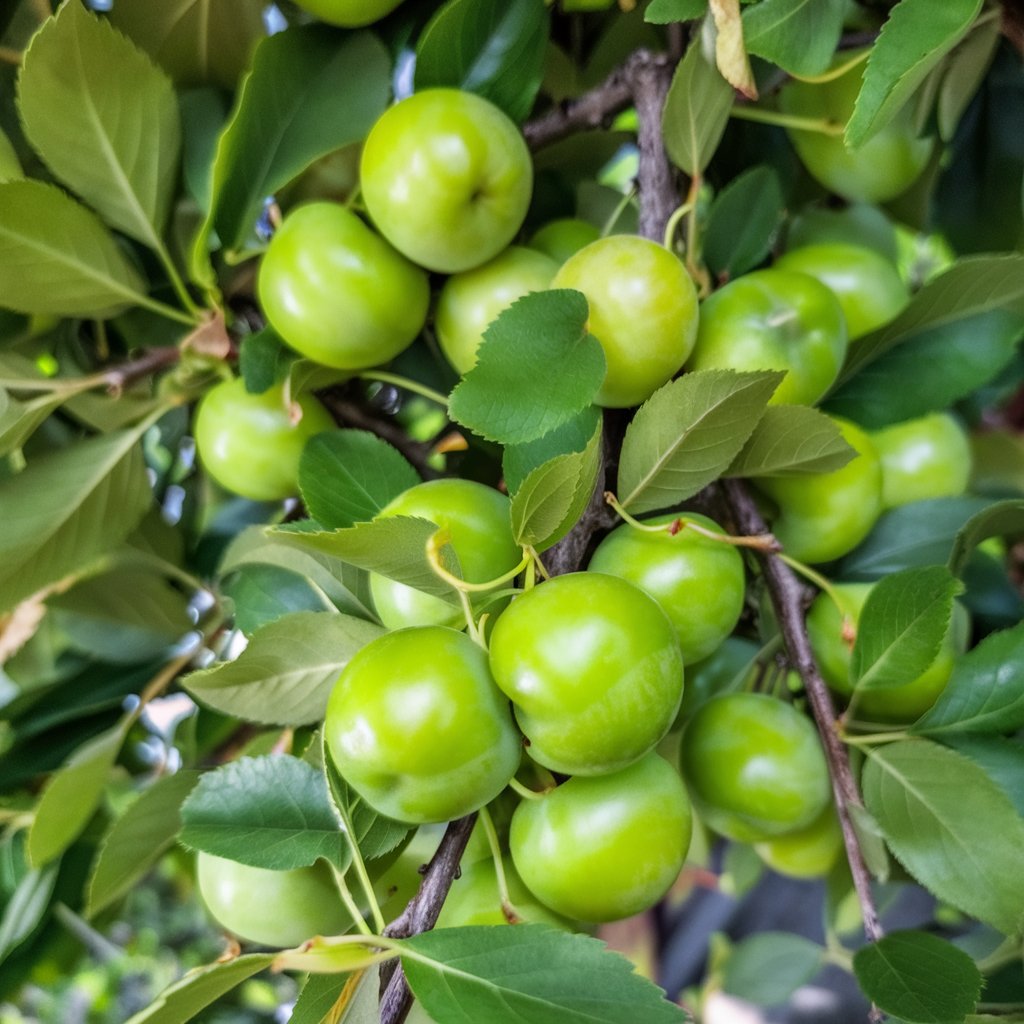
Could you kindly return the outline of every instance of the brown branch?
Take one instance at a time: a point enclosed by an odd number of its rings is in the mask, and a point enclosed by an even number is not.
[[[165,346],[151,349],[138,357],[105,369],[100,374],[105,385],[112,394],[118,394],[132,384],[147,377],[160,370],[178,362],[181,354],[178,346]]]
[[[640,200],[639,234],[658,243],[662,242],[668,220],[678,204],[675,175],[664,147],[662,131],[662,115],[673,72],[673,66],[667,57],[639,51],[627,62],[626,69],[638,117],[638,136],[639,162],[637,183]]]
[[[617,69],[599,85],[584,93],[578,98],[560,103],[544,114],[522,126],[524,136],[530,148],[536,150],[565,138],[579,131],[606,128],[614,116],[629,106],[632,99],[632,87],[627,74],[627,64]]]

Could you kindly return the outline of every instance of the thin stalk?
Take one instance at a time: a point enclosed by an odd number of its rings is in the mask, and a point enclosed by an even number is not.
[[[364,860],[357,846],[353,843],[353,854],[352,867],[356,874],[367,901],[374,926],[379,933],[383,932],[386,924],[375,893],[372,882],[369,877]]]
[[[845,125],[840,125],[826,119],[805,117],[797,115],[790,115],[757,107],[745,105],[734,105],[729,115],[737,119],[766,124],[784,128],[807,131],[833,136],[842,136],[845,130]]]
[[[173,289],[184,307],[194,320],[199,320],[202,312],[192,298],[164,242],[160,241],[155,251],[163,266]]]
[[[805,83],[816,84],[823,84],[834,80],[844,75],[855,67],[867,60],[871,49],[867,49],[833,68],[818,75],[808,76],[803,76],[790,72],[791,77]]]
[[[331,870],[341,899],[352,919],[355,926],[362,935],[372,936],[373,932],[364,919],[362,914],[351,893],[345,880],[344,873],[331,863]]]
[[[509,783],[509,787],[522,798],[530,800],[537,801],[544,799],[546,793],[534,790],[526,786],[517,779],[513,777]]]
[[[487,808],[483,807],[479,812],[479,819],[486,837],[494,865],[499,898],[504,916],[512,924],[517,923],[522,920],[511,901],[499,839],[491,815]]]
[[[636,188],[634,187],[624,194],[622,198],[607,218],[602,227],[601,232],[601,238],[607,237],[615,227],[623,213],[635,196],[636,194]]]
[[[374,370],[358,374],[359,379],[389,384],[420,395],[446,408],[448,407],[448,397],[435,390],[408,378],[387,372]]]

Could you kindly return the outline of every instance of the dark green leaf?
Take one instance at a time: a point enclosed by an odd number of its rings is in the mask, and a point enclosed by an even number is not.
[[[380,1024],[380,978],[377,966],[373,965],[348,974],[310,974],[291,1013],[288,1024]]]
[[[726,471],[754,430],[783,374],[775,371],[737,372],[729,370],[709,370],[688,373],[658,389],[640,408],[627,429],[622,448],[618,477],[618,499],[633,514],[675,506]]]
[[[857,454],[844,439],[835,420],[810,407],[788,405],[768,407],[745,445],[730,465],[726,475],[735,477],[786,476],[832,472],[843,467]]]
[[[780,932],[765,932],[746,939],[733,948],[725,964],[722,988],[726,993],[762,1006],[773,1006],[783,1004],[796,989],[810,981],[822,967],[824,960],[824,950],[820,945],[797,935]]]
[[[1024,869],[1024,823],[1007,797],[977,764],[953,751],[922,739],[886,744],[872,749],[863,775],[864,801],[879,823],[891,850],[909,872],[936,897],[1010,935],[1019,929],[1024,906],[1024,892],[1018,883]]]
[[[955,537],[948,563],[951,571],[956,575],[962,573],[971,553],[978,545],[988,538],[1014,535],[1024,532],[1024,500],[1012,499],[993,504],[974,515],[964,524]]]
[[[708,0],[651,0],[644,13],[645,20],[650,23],[661,24],[669,24],[674,22],[694,20],[703,17],[708,11]]]
[[[59,864],[53,863],[41,869],[31,870],[23,876],[6,902],[0,922],[0,965],[20,945],[33,934],[40,925],[49,907],[57,879]]]
[[[301,991],[289,1018],[289,1024],[322,1024],[338,1001],[349,980],[349,976],[341,974],[310,974]],[[379,1013],[373,1024],[379,1024]]]
[[[507,488],[510,493],[516,493],[530,473],[555,457],[572,452],[582,451],[592,438],[602,419],[601,410],[595,406],[588,406],[578,415],[537,440],[523,444],[506,446],[503,454],[502,467]]]
[[[241,344],[239,356],[239,369],[245,384],[246,391],[251,394],[259,394],[268,390],[280,379],[283,370],[289,360],[289,354],[278,335],[268,326],[255,334],[245,337]]]
[[[962,116],[976,94],[983,79],[990,66],[998,44],[1000,32],[998,19],[990,19],[977,24],[949,55],[936,100],[936,118],[940,137],[945,141],[951,141]]]
[[[228,117],[228,103],[224,95],[217,89],[209,87],[189,90],[179,96],[183,135],[183,165],[182,170],[185,190],[196,203],[202,215],[206,215],[210,208],[212,185],[212,170],[219,136]]]
[[[1018,814],[1024,815],[1024,747],[1020,742],[1002,737],[965,734],[948,733],[942,737],[941,742],[978,764],[993,782],[1007,794]]]
[[[792,73],[807,76],[817,75],[828,68],[840,37],[847,8],[845,0],[762,0],[747,9],[743,17],[744,42],[748,51]]]
[[[683,1024],[689,1018],[681,1008],[667,1001],[662,991],[636,973],[627,959],[606,949],[601,942],[581,934],[569,934],[540,924],[524,924],[509,928],[477,927],[438,929],[405,940],[402,963],[411,988],[427,1012],[436,1020],[468,1020],[499,1024],[637,1024]]]
[[[322,857],[342,871],[350,861],[349,846],[331,802],[324,774],[298,758],[282,754],[240,759],[204,774],[181,808],[183,826],[179,840],[188,847],[257,867],[274,870],[288,870],[311,865]]]
[[[322,721],[329,695],[341,672],[358,649],[383,633],[382,627],[339,613],[301,611],[281,617],[258,630],[238,658],[191,674],[184,679],[184,686],[198,701],[221,712],[247,721],[284,726],[298,726]]]
[[[543,0],[449,0],[437,11],[420,36],[416,52],[415,85],[417,90],[435,87],[451,87],[478,94],[491,101],[516,121],[524,120],[530,112],[541,83],[549,31],[547,11]]]
[[[753,269],[769,254],[784,213],[784,201],[776,173],[769,166],[759,165],[749,169],[735,178],[719,193],[711,207],[705,232],[703,254],[709,268],[718,279],[724,281]]]
[[[528,294],[501,313],[485,332],[476,363],[451,393],[450,412],[454,419],[488,439],[507,445],[534,441],[575,417],[591,403],[605,378],[605,358],[599,342],[586,332],[587,302],[581,293],[570,290],[553,290]]]
[[[395,448],[374,434],[357,430],[339,430],[318,435],[307,443],[300,458],[299,477],[300,490],[308,511],[322,526],[329,529],[350,527],[372,519],[394,498],[420,482],[418,473]]]
[[[935,935],[918,931],[904,931],[892,933],[858,950],[854,957],[854,971],[863,991],[880,1010],[898,1017],[907,1024],[959,1024],[975,1007],[982,988],[982,976],[971,957],[947,941]]]
[[[934,662],[949,627],[954,597],[963,587],[943,565],[908,570],[883,578],[871,591],[860,616],[850,669],[850,677],[857,691],[894,687],[917,678]]]
[[[232,573],[221,586],[221,592],[232,601],[235,626],[248,637],[262,627],[291,613],[304,611],[313,612],[334,611],[335,607],[320,588],[299,573],[269,565],[252,564],[244,566]]]

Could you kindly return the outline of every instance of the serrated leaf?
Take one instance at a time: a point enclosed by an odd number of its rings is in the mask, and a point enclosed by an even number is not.
[[[980,543],[989,538],[1016,534],[1024,531],[1024,500],[1010,499],[989,506],[971,517],[956,534],[950,554],[948,564],[951,572],[957,575],[962,573],[972,552]]]
[[[530,473],[551,459],[563,454],[581,451],[586,447],[602,420],[602,410],[595,406],[588,406],[577,415],[546,435],[533,441],[518,445],[505,446],[502,461],[502,468],[507,490],[511,493],[516,492]]]
[[[856,456],[856,452],[845,440],[834,419],[810,407],[788,405],[768,407],[747,442],[730,465],[725,475],[732,477],[789,476],[832,472],[843,467]]]
[[[583,448],[556,456],[531,471],[511,497],[511,518],[513,535],[518,545],[529,545],[542,550],[556,542],[573,526],[589,502],[595,488],[601,457],[602,431],[600,418],[596,428]]]
[[[652,0],[643,13],[646,22],[658,24],[669,24],[675,22],[694,20],[702,17],[707,13],[708,5],[708,0]]]
[[[762,0],[746,9],[743,16],[744,34],[747,50],[793,74],[808,76],[820,74],[828,67],[838,44],[847,8],[845,0]]]
[[[879,1009],[909,1024],[958,1024],[975,1008],[983,982],[982,975],[969,955],[940,937],[920,931],[892,932],[880,940],[859,949],[854,956],[854,971],[863,991]]]
[[[675,506],[724,473],[753,432],[783,374],[775,371],[736,372],[727,369],[691,372],[659,389],[641,406],[625,433],[618,473],[618,500],[633,514]]]
[[[120,543],[134,528],[152,501],[136,430],[97,437],[35,460],[20,474],[0,482],[0,506],[4,511],[4,528],[0,536],[0,613],[40,590],[87,566],[94,558]]]
[[[675,70],[662,114],[662,130],[665,147],[673,163],[689,175],[700,174],[710,161],[725,129],[734,97],[733,89],[714,65],[704,57],[699,36],[691,44],[686,54]]]
[[[938,6],[930,0],[901,0],[893,8],[870,52],[860,92],[845,132],[845,142],[851,149],[859,147],[893,119],[927,75],[966,33],[982,6],[982,0],[946,0]]]
[[[192,273],[199,280],[208,281],[207,248],[213,231],[225,249],[240,250],[253,231],[265,198],[290,181],[319,158],[347,144],[362,140],[387,104],[390,88],[390,59],[382,43],[369,33],[345,33],[320,25],[290,28],[263,40],[257,48],[251,73],[245,80],[232,115],[219,141],[215,162],[210,213],[196,237],[192,255]]]
[[[180,810],[181,804],[197,783],[201,773],[190,770],[181,770],[175,774],[159,779],[135,800],[107,832],[94,862],[89,881],[86,914],[92,917],[124,895],[142,879],[173,843],[181,825]]]
[[[350,848],[330,799],[324,774],[301,759],[282,754],[236,760],[203,775],[180,809],[183,825],[179,840],[186,846],[255,867],[276,870],[288,870],[308,866],[323,858],[342,871],[350,862]]]
[[[1007,794],[1018,814],[1024,815],[1024,747],[1019,742],[1000,736],[948,733],[941,738],[941,742],[978,764],[995,784]]]
[[[108,224],[156,251],[163,250],[162,236],[176,182],[181,145],[180,117],[173,87],[168,77],[126,38],[80,3],[67,3],[38,31],[25,55],[19,82],[18,102],[26,137],[59,179],[92,206]]]
[[[342,670],[359,648],[384,633],[382,627],[347,615],[303,611],[281,617],[255,632],[239,658],[190,674],[182,684],[198,701],[225,714],[247,721],[284,726],[296,726],[314,723],[323,719],[329,695]]]
[[[940,137],[947,142],[951,141],[962,116],[978,90],[991,64],[999,42],[1000,29],[998,18],[977,23],[967,36],[950,53],[936,100],[936,119]]]
[[[40,869],[30,870],[21,879],[7,900],[0,918],[0,964],[27,939],[36,931],[45,916],[57,882],[59,863],[54,863]]]
[[[861,613],[850,668],[850,677],[856,691],[893,687],[916,679],[934,662],[949,627],[954,597],[963,587],[944,566],[932,566],[918,569],[908,569],[880,581],[872,590]]]
[[[358,430],[337,430],[316,435],[305,446],[299,464],[299,487],[304,503],[311,516],[327,529],[346,528],[372,519],[394,498],[421,482],[417,472],[397,449],[372,433]]]
[[[252,564],[243,566],[221,583],[220,592],[230,599],[235,626],[247,636],[251,636],[262,627],[294,612],[332,612],[337,609],[320,588],[299,573],[269,565]]]
[[[1011,628],[990,634],[973,649],[957,659],[948,683],[934,705],[911,728],[911,732],[932,735],[950,733],[1009,733],[1024,727],[1024,623]]]
[[[218,999],[272,964],[277,953],[259,953],[241,956],[233,960],[211,964],[193,970],[164,990],[150,1006],[131,1017],[125,1024],[185,1024]]]
[[[637,1024],[685,1024],[688,1015],[678,1006],[668,1002],[659,988],[635,972],[632,964],[623,957],[606,949],[602,942],[581,934],[570,934],[541,924],[523,924],[508,928],[479,926],[434,930],[402,941],[402,963],[412,991],[429,1015],[436,1020],[469,1020],[500,1024]]]
[[[1006,796],[973,761],[936,744],[920,739],[886,744],[872,749],[862,778],[865,803],[880,824],[892,853],[921,884],[940,899],[1009,935],[1018,931],[1024,907],[1024,892],[1018,883],[1024,869],[1024,823]]]
[[[761,165],[750,168],[734,178],[716,197],[709,214],[704,236],[703,254],[709,268],[719,280],[724,281],[752,269],[764,260],[770,251],[784,214],[784,201],[776,172],[768,166]]]
[[[110,317],[129,305],[145,301],[146,285],[98,218],[60,189],[38,181],[22,180],[0,183],[0,307],[22,312],[70,316]]]
[[[598,340],[586,332],[588,309],[585,297],[574,290],[558,289],[527,294],[502,312],[486,330],[475,365],[452,391],[449,406],[450,416],[483,437],[504,444],[519,444],[537,439],[572,419],[593,402],[605,376],[605,357]]]
[[[258,394],[265,392],[279,380],[289,360],[288,352],[278,335],[269,326],[262,330],[243,339],[240,347],[239,358],[239,368],[247,393]]]
[[[725,964],[721,990],[731,995],[762,1006],[773,1006],[783,1004],[796,989],[810,981],[823,966],[825,950],[820,945],[801,936],[782,932],[765,932],[746,939],[734,946]]]
[[[549,30],[549,18],[543,0],[448,0],[435,14],[420,35],[416,49],[415,88],[451,87],[478,94],[492,102],[517,122],[528,117],[542,80]]]

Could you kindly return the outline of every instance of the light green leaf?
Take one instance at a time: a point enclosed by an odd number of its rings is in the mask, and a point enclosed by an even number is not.
[[[605,376],[605,358],[599,342],[586,332],[588,309],[584,295],[567,288],[526,294],[501,313],[486,330],[476,364],[453,390],[450,400],[450,416],[483,437],[506,445],[534,441],[570,420],[591,404]]]
[[[421,482],[418,473],[395,448],[372,433],[356,430],[338,430],[317,435],[305,445],[299,464],[299,488],[309,514],[327,529],[344,528],[373,519],[391,500]]]
[[[122,542],[135,527],[151,503],[151,493],[138,441],[138,430],[97,437],[33,461],[20,475],[0,481],[0,509],[4,509],[4,528],[0,535],[0,612],[5,611],[42,588],[86,567],[94,558]]]
[[[635,972],[633,965],[621,955],[608,951],[602,942],[581,934],[570,934],[541,924],[523,924],[508,928],[477,926],[433,930],[403,941],[402,963],[412,991],[429,1015],[436,1020],[468,1020],[499,1024],[637,1024],[685,1024],[689,1017],[682,1008],[667,1001],[662,990]]]
[[[255,632],[239,658],[190,674],[182,684],[198,701],[223,713],[247,721],[284,726],[298,726],[322,721],[329,695],[341,672],[355,653],[364,645],[384,632],[382,628],[369,622],[342,614],[302,611],[279,618]]]
[[[705,58],[698,35],[691,44],[685,56],[676,68],[663,110],[662,128],[665,147],[673,163],[689,175],[702,172],[710,161],[725,129],[734,97],[733,90],[714,64]]]
[[[194,969],[162,992],[152,1004],[132,1017],[126,1024],[184,1024],[225,994],[273,963],[277,953],[248,954],[226,962],[219,962]]]
[[[652,0],[643,13],[646,22],[658,24],[669,24],[674,22],[694,20],[702,17],[707,13],[708,5],[708,0]]]
[[[902,931],[889,934],[877,942],[862,947],[854,956],[854,971],[863,991],[880,1010],[896,1016],[906,1024],[959,1024],[976,1006],[983,983],[982,975],[969,955],[938,936],[918,931]]]
[[[58,876],[59,863],[52,863],[40,869],[31,870],[24,875],[7,901],[0,919],[0,964],[39,927],[49,907]]]
[[[737,176],[717,195],[710,211],[704,235],[703,253],[709,268],[721,282],[755,268],[769,253],[784,214],[784,201],[776,172],[768,166],[757,165]]]
[[[927,890],[960,910],[1010,935],[1018,932],[1024,908],[1024,891],[1018,883],[1024,872],[1024,823],[1005,794],[979,766],[964,756],[923,739],[889,743],[872,749],[863,775],[863,792],[867,807],[876,818],[894,855]]]
[[[354,942],[343,941],[339,942],[329,937],[316,936],[296,949],[288,950],[278,955],[273,965],[275,971],[289,970],[314,974],[349,974],[354,971],[360,971],[395,957],[393,952],[375,950],[363,944],[365,940]]]
[[[73,316],[110,317],[129,305],[145,301],[145,284],[97,217],[57,187],[36,181],[24,180],[0,183],[0,306],[21,312]]]
[[[587,406],[579,414],[542,437],[530,442],[505,447],[502,460],[502,469],[507,488],[510,493],[517,492],[529,474],[550,460],[560,455],[584,450],[602,420],[602,410],[595,406]]]
[[[840,37],[847,8],[845,0],[762,0],[746,9],[743,16],[744,35],[748,51],[792,73],[807,76],[818,75],[829,66]]]
[[[727,993],[761,1006],[773,1006],[783,1004],[796,989],[810,981],[823,966],[825,951],[821,946],[801,936],[780,932],[765,932],[743,940],[733,948],[725,964],[722,989]]]
[[[6,133],[0,128],[0,183],[11,180],[20,179],[24,175],[17,154]]]
[[[273,870],[288,870],[311,865],[322,857],[343,871],[351,859],[350,849],[329,796],[324,774],[304,761],[288,755],[280,754],[238,759],[203,775],[181,808],[183,826],[179,839],[185,846],[252,866]]]
[[[21,447],[50,414],[62,405],[66,397],[58,393],[40,395],[24,402],[14,398],[5,390],[0,387],[0,459]]]
[[[726,471],[753,432],[783,374],[775,371],[736,372],[727,369],[691,372],[659,389],[641,406],[625,433],[618,473],[618,499],[633,514],[676,506]]]
[[[163,249],[162,236],[177,178],[181,143],[181,127],[176,97],[170,80],[131,42],[80,3],[65,3],[35,36],[24,58],[19,83],[19,107],[26,136],[58,178],[91,205],[108,224],[156,251]]]
[[[810,407],[794,405],[768,407],[747,442],[730,465],[726,474],[731,477],[786,476],[827,473],[841,468],[854,458],[856,453],[843,437],[835,420]]]
[[[1016,499],[1009,499],[991,505],[971,517],[957,532],[948,561],[950,571],[957,575],[962,574],[974,549],[986,539],[1019,533],[1024,527],[1024,500]]]
[[[290,1016],[288,1024],[324,1024],[325,1020],[330,1021],[329,1014],[333,1011],[347,986],[350,979],[343,975],[327,974],[310,974],[303,985]],[[377,1016],[368,1020],[368,1024],[379,1024],[379,998],[376,1006]],[[379,976],[377,982],[379,987]]]
[[[181,804],[197,783],[200,775],[197,771],[183,770],[158,780],[140,795],[117,820],[106,834],[93,865],[88,888],[87,916],[94,916],[131,890],[155,864],[172,844],[181,826],[180,811]]]
[[[853,149],[859,147],[893,119],[927,75],[966,33],[982,6],[982,0],[945,0],[939,5],[930,0],[901,0],[890,11],[889,16],[872,48],[864,74],[863,83],[845,133],[846,144]]]

